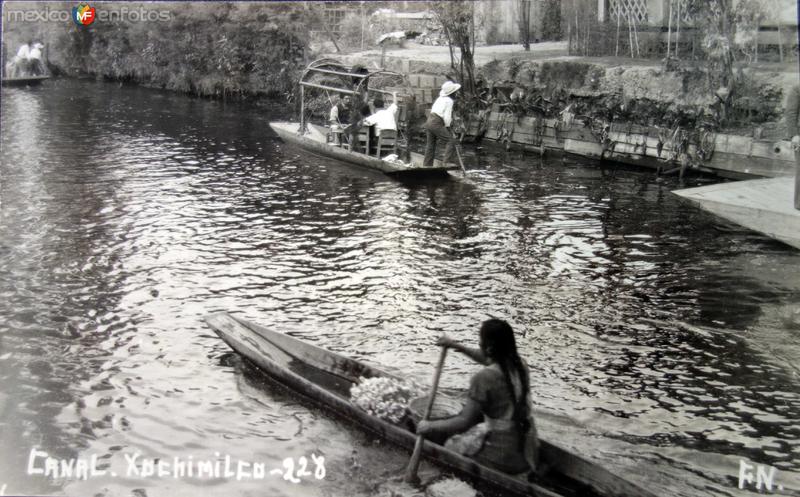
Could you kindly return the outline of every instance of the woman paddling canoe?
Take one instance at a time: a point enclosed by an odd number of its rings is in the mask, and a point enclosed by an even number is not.
[[[438,345],[452,348],[486,366],[471,378],[467,402],[459,414],[450,418],[433,421],[421,421],[416,429],[418,433],[434,441],[447,440],[445,447],[471,457],[481,463],[507,473],[531,475],[536,469],[538,445],[537,433],[531,413],[528,367],[518,354],[512,328],[505,320],[491,319],[483,323],[479,331],[480,349],[469,348],[445,336],[439,339]]]

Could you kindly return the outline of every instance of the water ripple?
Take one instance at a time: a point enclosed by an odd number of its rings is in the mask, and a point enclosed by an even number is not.
[[[800,286],[797,253],[685,206],[668,192],[678,184],[656,181],[651,174],[626,169],[606,170],[592,164],[495,154],[468,156],[486,166],[464,178],[406,184],[287,148],[266,130],[266,115],[251,108],[99,83],[61,81],[33,90],[3,89],[0,272],[0,352],[2,447],[22,447],[0,457],[0,481],[12,481],[14,492],[126,495],[137,489],[158,496],[159,482],[130,477],[79,482],[25,477],[27,449],[38,446],[62,458],[97,453],[112,468],[125,470],[122,454],[137,450],[149,457],[212,456],[217,452],[279,464],[281,459],[324,450],[336,478],[302,487],[311,494],[369,495],[357,482],[378,479],[386,467],[402,467],[407,456],[374,448],[363,435],[263,381],[201,323],[204,314],[226,309],[337,351],[368,359],[426,383],[436,359],[435,338],[443,332],[474,343],[476,325],[490,314],[505,317],[520,331],[519,345],[531,367],[535,409],[581,425],[591,437],[566,430],[558,438],[621,468],[629,458],[648,469],[639,478],[676,482],[669,492],[691,496],[699,488],[726,496],[736,484],[720,473],[737,474],[738,456],[776,467],[791,480],[800,476],[800,386],[797,379],[800,338],[796,331]],[[195,495],[199,492],[294,495],[296,490],[276,479],[265,482],[170,480],[170,495]],[[442,380],[444,388],[463,388],[475,367],[453,353]],[[343,478],[354,448],[365,458],[360,475]]]

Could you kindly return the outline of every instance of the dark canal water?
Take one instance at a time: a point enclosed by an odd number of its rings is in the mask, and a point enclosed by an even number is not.
[[[532,371],[532,393],[543,435],[574,448],[663,495],[748,495],[737,489],[740,460],[772,466],[785,494],[800,493],[800,252],[722,222],[681,202],[671,191],[679,186],[673,178],[658,182],[650,171],[602,169],[594,164],[467,150],[469,177],[409,184],[289,149],[268,129],[269,110],[101,83],[53,81],[37,89],[3,89],[0,248],[0,486],[7,494],[30,493],[82,496],[363,496],[377,494],[376,483],[401,474],[409,454],[373,442],[370,437],[270,384],[235,357],[201,320],[209,312],[226,310],[341,352],[399,369],[427,383],[439,353],[432,344],[443,331],[463,340],[474,340],[478,324],[490,314],[511,320]],[[295,483],[270,475],[265,480],[128,475],[127,458],[141,460],[239,460],[265,463],[266,469],[281,468],[285,459],[324,455],[326,475]],[[27,474],[32,448],[63,460],[97,457],[103,474],[83,479]],[[443,375],[444,386],[464,387],[476,366],[451,353]],[[35,458],[33,469],[44,468],[44,458]]]

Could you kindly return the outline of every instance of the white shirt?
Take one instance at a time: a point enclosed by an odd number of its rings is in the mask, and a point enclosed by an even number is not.
[[[367,125],[375,125],[379,134],[381,130],[397,130],[396,117],[398,110],[397,103],[392,103],[389,107],[378,111],[364,119],[364,123]]]
[[[19,49],[17,53],[16,57],[20,59],[25,59],[29,58],[30,54],[30,48],[28,44],[23,44]]]
[[[440,96],[434,102],[431,109],[431,113],[438,115],[443,119],[445,127],[450,127],[452,122],[452,112],[454,101],[448,96]]]
[[[28,57],[29,60],[37,59],[41,59],[41,57],[42,53],[39,47],[35,45],[34,46],[30,51]]]
[[[333,124],[338,124],[339,122],[339,110],[338,105],[334,105],[331,109],[329,118],[329,122]]]

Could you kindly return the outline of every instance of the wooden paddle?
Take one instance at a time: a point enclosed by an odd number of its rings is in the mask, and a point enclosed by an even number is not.
[[[455,147],[456,153],[462,172],[462,174],[466,176],[466,172],[465,168],[460,152],[460,147],[458,143],[455,143]]]
[[[450,130],[451,137],[451,141],[452,139],[455,150],[463,175],[466,176],[466,172],[462,158],[460,152],[460,145],[458,140],[455,134]]]
[[[413,452],[408,466],[406,472],[404,480],[408,483],[416,485],[419,481],[417,474],[418,469],[421,459],[422,451],[424,443],[424,437],[420,434],[417,438]],[[442,346],[438,363],[436,369],[427,406],[422,420],[427,420],[431,413],[434,403],[439,381],[445,360],[447,351],[447,347]]]

